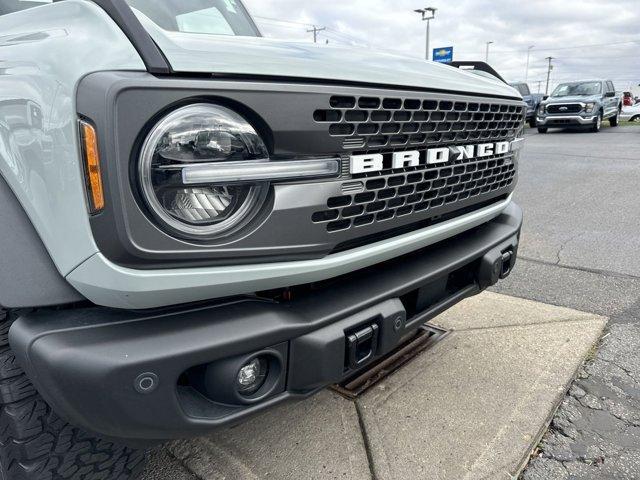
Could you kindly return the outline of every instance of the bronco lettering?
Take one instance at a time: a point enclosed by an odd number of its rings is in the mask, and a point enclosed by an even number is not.
[[[371,172],[378,172],[387,169],[394,169],[418,166],[422,164],[428,165],[446,163],[451,161],[487,157],[495,155],[504,155],[511,150],[510,142],[499,142],[474,145],[456,146],[428,149],[424,155],[419,151],[405,151],[392,153],[391,165],[385,165],[383,154],[352,155],[350,159],[350,174],[356,174]]]

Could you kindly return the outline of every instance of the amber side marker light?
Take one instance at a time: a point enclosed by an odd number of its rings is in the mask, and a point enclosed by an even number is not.
[[[84,164],[85,179],[88,196],[90,213],[93,214],[97,213],[104,209],[105,203],[103,189],[96,130],[93,126],[85,121],[80,121],[80,131]]]

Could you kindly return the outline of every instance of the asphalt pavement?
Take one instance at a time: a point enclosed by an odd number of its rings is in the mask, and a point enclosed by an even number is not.
[[[506,294],[609,316],[610,322],[599,349],[583,369],[557,413],[550,429],[523,475],[524,480],[615,479],[640,479],[640,128],[633,126],[605,128],[598,134],[554,130],[544,136],[528,129],[526,149],[520,164],[520,181],[515,198],[525,211],[526,219],[516,272],[494,290]]]

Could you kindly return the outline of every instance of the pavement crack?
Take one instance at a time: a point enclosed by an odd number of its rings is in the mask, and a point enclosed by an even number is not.
[[[590,410],[603,411],[605,406],[601,406],[597,404],[584,402],[582,399],[576,399],[580,406],[581,406],[586,409]]]
[[[197,480],[208,480],[201,476],[191,468],[188,465],[185,458],[180,458],[172,452],[170,448],[164,448],[165,453],[176,462],[181,465],[184,470],[190,474]]]
[[[572,236],[561,244],[556,254],[557,260],[555,264],[558,267],[561,263],[562,258],[561,257],[563,251],[564,251],[568,244],[574,241],[583,235],[583,233],[579,233]]]
[[[640,280],[640,276],[606,270],[584,267],[564,265],[549,261],[534,258],[523,255],[518,255],[518,260],[539,264],[541,265],[555,267],[567,270],[577,271],[599,275],[601,276],[631,280]]]
[[[597,359],[598,360],[616,367],[626,374],[633,382],[637,384],[638,382],[634,376],[633,372],[617,363],[615,361],[604,358],[603,359],[600,355]]]
[[[524,324],[507,324],[491,326],[473,327],[451,329],[452,332],[463,332],[486,331],[499,330],[517,328],[524,328],[549,325],[571,324],[580,323],[589,323],[594,321],[593,316],[586,317],[584,316],[575,316],[575,317],[558,320],[553,320],[533,322]]]
[[[370,441],[367,430],[365,425],[360,405],[356,400],[354,404],[362,437],[366,455],[367,459],[368,467],[370,472],[371,480],[378,480],[376,475],[375,466],[373,459],[373,454],[371,448]]]
[[[551,156],[549,155],[556,156],[576,158],[587,159],[606,160],[611,158],[605,155],[601,156],[593,155],[583,155],[571,154],[563,152],[553,151],[555,152],[548,152],[544,151],[540,153],[542,153],[546,156]],[[634,161],[638,158],[632,158],[616,156],[617,160],[623,160]]]

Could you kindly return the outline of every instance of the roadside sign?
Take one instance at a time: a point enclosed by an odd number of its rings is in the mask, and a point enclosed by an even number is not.
[[[448,63],[453,61],[453,47],[445,47],[441,48],[433,49],[433,61],[443,63]]]

